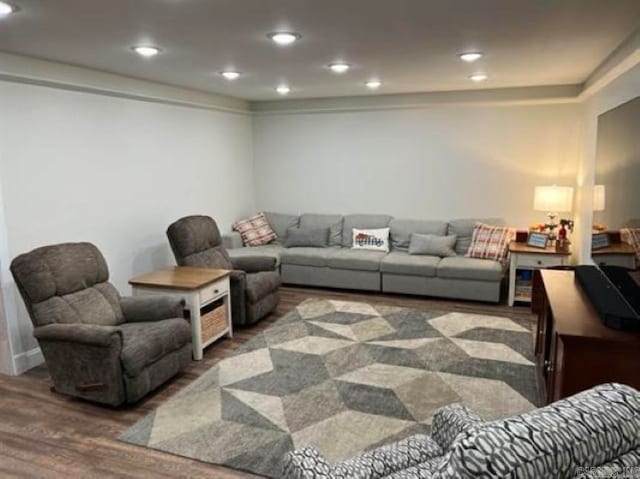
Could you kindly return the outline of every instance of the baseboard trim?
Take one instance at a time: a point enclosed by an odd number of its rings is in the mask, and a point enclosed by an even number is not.
[[[19,375],[43,363],[44,363],[44,358],[40,349],[41,348],[34,348],[30,350],[16,355],[15,354],[13,358],[15,373],[17,375]]]

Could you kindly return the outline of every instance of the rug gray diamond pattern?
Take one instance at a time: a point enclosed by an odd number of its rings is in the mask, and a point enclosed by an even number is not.
[[[202,376],[126,431],[120,440],[269,477],[280,477],[282,458],[287,451],[312,444],[330,461],[339,461],[379,445],[420,432],[427,432],[434,413],[438,408],[453,402],[464,402],[488,421],[534,409],[537,398],[530,324],[502,317],[452,312],[427,312],[398,307],[343,301],[309,299],[237,350],[233,355],[220,361]]]

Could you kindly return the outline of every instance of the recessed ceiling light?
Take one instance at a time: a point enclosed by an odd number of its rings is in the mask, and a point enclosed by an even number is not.
[[[8,3],[0,1],[0,18],[8,15],[15,12],[17,9],[16,7]]]
[[[281,95],[287,95],[290,91],[290,87],[286,85],[279,85],[276,89],[277,92]]]
[[[350,66],[349,64],[342,62],[340,62],[330,63],[329,68],[335,73],[339,73],[339,74],[347,72],[349,70]]]
[[[240,75],[240,73],[236,71],[224,71],[220,73],[224,78],[231,81],[237,79]]]
[[[381,86],[381,82],[378,80],[370,80],[366,82],[365,83],[366,87],[373,90],[377,89]]]
[[[459,55],[459,58],[464,61],[470,63],[474,62],[483,57],[483,54],[479,52],[467,52]]]
[[[147,58],[155,56],[160,53],[160,49],[156,47],[150,46],[136,46],[132,48],[134,49],[133,50],[140,55]]]
[[[475,82],[480,82],[484,81],[488,79],[488,77],[486,74],[482,73],[477,73],[470,76],[469,75],[469,79]]]
[[[289,45],[300,39],[301,35],[297,33],[291,32],[274,32],[268,34],[267,37],[277,44],[283,46]]]

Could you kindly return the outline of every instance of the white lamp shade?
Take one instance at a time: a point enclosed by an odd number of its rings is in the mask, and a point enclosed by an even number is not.
[[[605,185],[594,185],[593,207],[593,211],[604,211],[606,202],[605,197]]]
[[[535,187],[534,198],[534,209],[538,211],[542,211],[550,213],[567,212],[572,211],[573,195],[573,187],[559,186],[539,186]]]

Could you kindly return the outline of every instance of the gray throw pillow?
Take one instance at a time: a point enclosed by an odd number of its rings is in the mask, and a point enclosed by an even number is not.
[[[444,236],[440,236],[428,234],[418,234],[414,233],[411,236],[408,252],[411,255],[427,255],[443,257],[457,256],[454,248],[456,243],[457,237],[456,235]]]
[[[329,228],[320,228],[312,229],[295,227],[287,229],[287,234],[283,245],[288,248],[295,247],[328,247]]]

